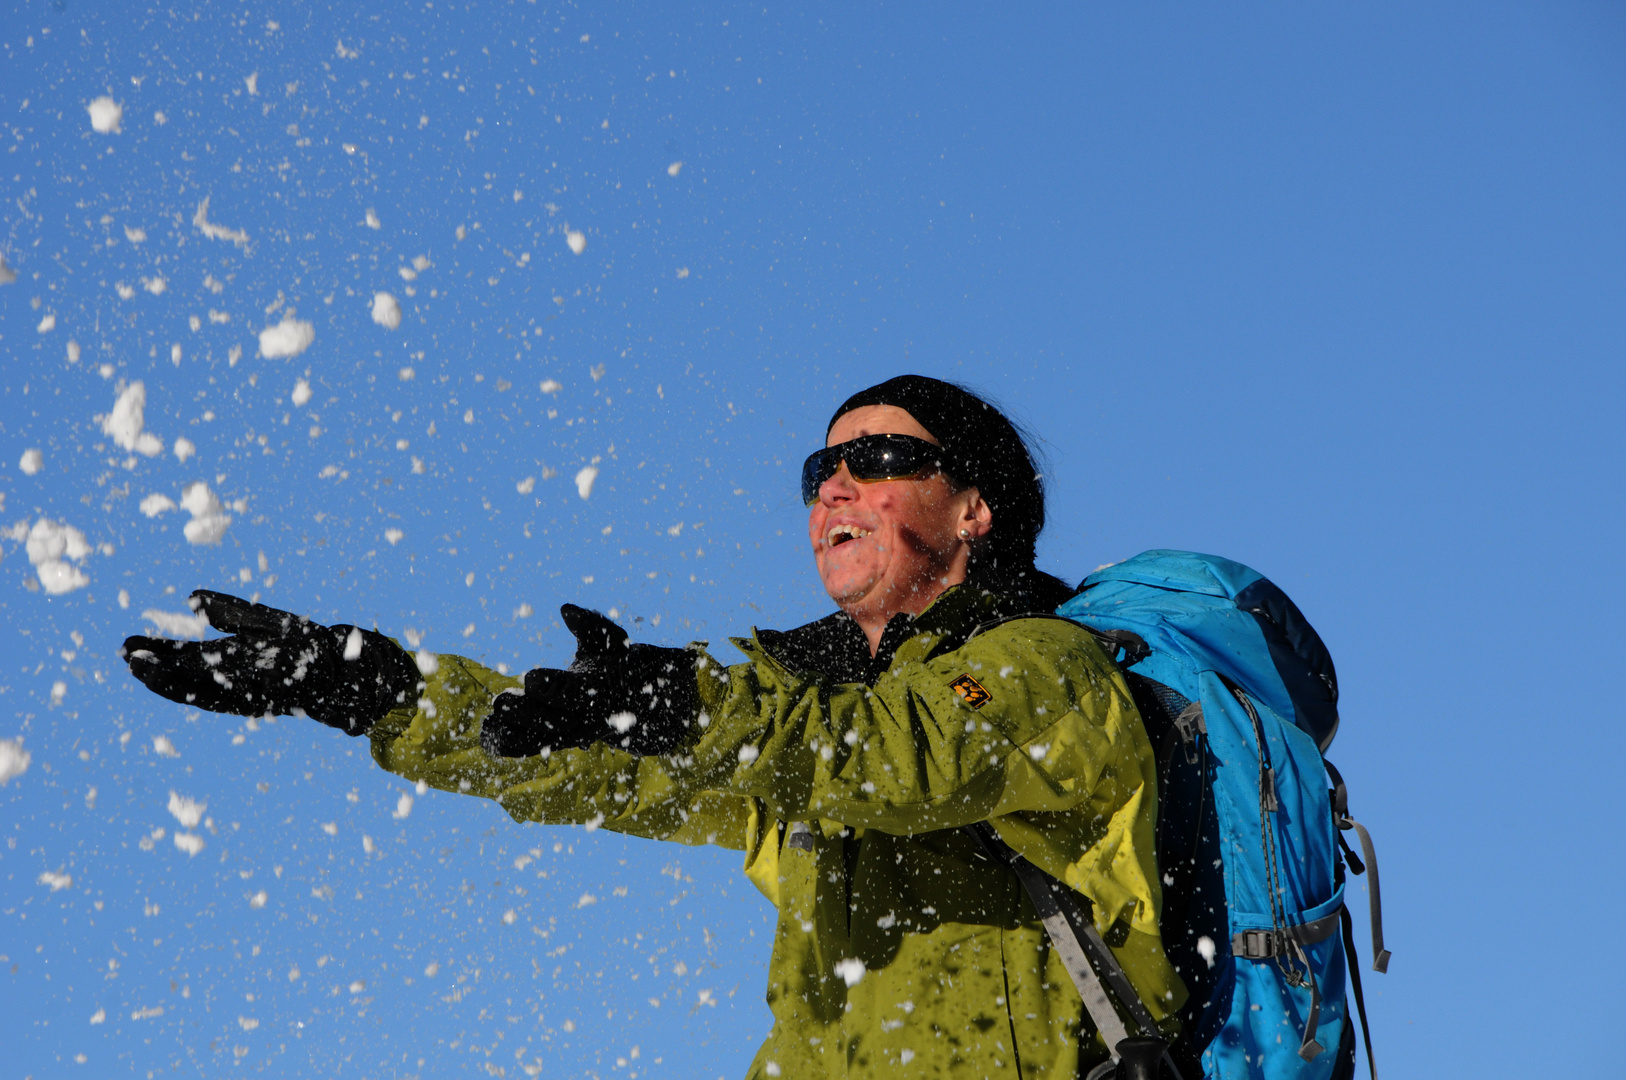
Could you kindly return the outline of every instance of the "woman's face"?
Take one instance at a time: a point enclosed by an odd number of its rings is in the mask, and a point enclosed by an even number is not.
[[[976,488],[956,490],[945,475],[864,483],[855,482],[844,463],[822,486],[809,514],[809,535],[821,580],[834,602],[862,622],[883,622],[901,610],[917,614],[945,589],[965,579],[971,541],[989,532],[991,515]],[[879,405],[858,408],[841,416],[830,431],[826,445],[833,446],[868,434],[904,434],[938,443],[907,411],[894,406]]]

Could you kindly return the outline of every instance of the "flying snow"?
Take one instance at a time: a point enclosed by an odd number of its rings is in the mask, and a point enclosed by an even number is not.
[[[599,474],[598,467],[588,465],[579,470],[575,478],[575,483],[580,497],[585,500],[590,497],[596,480]]]
[[[101,96],[94,99],[86,106],[93,130],[101,134],[109,134],[120,133],[123,110],[122,105],[109,96]]]
[[[0,739],[0,786],[6,785],[9,781],[22,775],[27,771],[31,760],[31,754],[23,748],[21,738],[13,740],[9,739]],[[410,808],[410,799],[407,795],[403,797]]]
[[[381,291],[374,294],[371,311],[372,320],[377,324],[391,330],[395,330],[400,326],[402,314],[398,301],[391,293]]]
[[[55,892],[61,889],[71,887],[74,878],[69,874],[46,871],[41,873],[37,880],[39,884],[48,885],[51,891]]]
[[[297,380],[291,395],[291,401],[297,407],[302,407],[311,399],[312,392],[309,382],[302,378]]]
[[[176,439],[173,448],[173,452],[178,461],[183,462],[196,453],[196,445],[188,439],[181,437]]]
[[[112,438],[115,444],[127,450],[132,450],[148,457],[155,457],[163,452],[163,443],[158,437],[144,430],[145,387],[143,382],[137,380],[124,389],[117,399],[111,413],[99,418],[102,432]]]
[[[150,518],[154,518],[165,512],[176,509],[176,503],[166,495],[155,493],[143,498],[138,507],[141,513]]]
[[[10,532],[13,539],[25,540],[28,559],[35,568],[39,582],[48,594],[57,595],[73,591],[90,583],[89,577],[69,562],[81,563],[93,550],[80,531],[63,522],[55,522],[42,517],[27,532],[21,523]]]
[[[249,237],[245,230],[235,230],[208,221],[209,197],[205,197],[199,204],[192,220],[193,224],[206,238],[229,241],[239,247],[247,248]]]
[[[204,614],[188,612],[168,612],[156,609],[147,609],[142,612],[142,618],[151,623],[156,629],[159,636],[180,639],[202,639],[210,624]]]
[[[566,230],[566,241],[569,248],[574,254],[579,255],[584,252],[586,245],[586,238],[583,232],[576,230]]]
[[[197,826],[207,809],[207,803],[180,795],[171,789],[167,806],[168,810],[183,827],[189,829]]]
[[[43,467],[43,456],[42,451],[36,448],[31,448],[24,452],[19,462],[19,468],[26,475],[33,476],[40,472]]]
[[[314,341],[314,324],[296,319],[290,314],[285,314],[279,323],[265,328],[259,333],[259,348],[261,356],[268,359],[289,358],[304,352]]]
[[[185,832],[176,832],[173,837],[174,844],[177,848],[190,856],[194,856],[201,852],[205,846],[203,838],[195,833]]]
[[[210,545],[219,543],[226,529],[231,523],[231,517],[223,512],[223,507],[219,500],[203,481],[198,481],[184,488],[180,505],[193,516],[183,528],[184,537],[193,545]]]
[[[7,263],[3,254],[0,254],[0,285],[9,284],[15,282],[17,276],[15,270]]]
[[[43,334],[48,333],[55,329],[57,320],[54,313],[48,313],[41,319],[36,328],[38,333]]]
[[[856,986],[863,978],[866,972],[866,965],[861,959],[852,958],[839,961],[834,965],[835,974],[844,980],[848,987]]]

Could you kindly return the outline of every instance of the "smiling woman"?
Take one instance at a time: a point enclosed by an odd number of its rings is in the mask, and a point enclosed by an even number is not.
[[[1170,1037],[1187,991],[1166,957],[1158,928],[1161,894],[1153,856],[1158,791],[1153,751],[1122,675],[1085,628],[1050,614],[1073,590],[1033,566],[1034,541],[1044,521],[1043,485],[1021,435],[1004,415],[960,386],[907,375],[856,394],[839,409],[803,473],[813,557],[837,612],[800,628],[735,641],[748,660],[725,668],[703,650],[634,645],[613,621],[568,604],[562,614],[580,644],[569,670],[534,669],[520,682],[458,656],[410,657],[386,639],[348,626],[330,628],[218,594],[194,594],[214,625],[238,636],[204,644],[133,638],[125,644],[133,673],[160,695],[227,713],[300,712],[369,739],[378,764],[409,779],[497,800],[517,821],[589,823],[636,836],[743,850],[746,874],[779,910],[766,996],[776,1020],[752,1067],[751,1077],[877,1075],[908,1065],[922,1074],[1080,1078],[1110,1056],[1091,1013],[1018,877],[967,830],[1000,840],[1076,892],[1151,1018]]]

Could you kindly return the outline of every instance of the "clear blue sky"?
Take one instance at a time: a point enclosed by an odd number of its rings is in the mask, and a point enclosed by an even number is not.
[[[1151,546],[1218,552],[1258,567],[1292,594],[1335,652],[1345,697],[1333,752],[1380,847],[1392,969],[1367,981],[1384,1076],[1613,1075],[1622,855],[1613,797],[1625,763],[1608,700],[1621,671],[1622,397],[1626,16],[1606,3],[1124,6],[819,6],[458,4],[156,8],[60,1],[10,5],[0,20],[0,248],[17,279],[0,286],[0,526],[0,696],[0,734],[31,761],[0,789],[0,1039],[14,1074],[195,1075],[425,1076],[502,1067],[508,1075],[738,1077],[764,1031],[768,907],[738,872],[736,856],[512,822],[493,805],[437,793],[420,796],[367,761],[365,744],[294,719],[255,728],[158,702],[130,681],[113,650],[196,587],[237,590],[326,621],[356,621],[516,669],[568,659],[559,602],[611,609],[637,636],[667,644],[795,624],[828,610],[806,553],[795,470],[847,393],[905,370],[962,380],[1002,401],[1041,437],[1053,498],[1040,563],[1070,579]],[[153,457],[102,416],[139,380]],[[66,524],[94,550],[53,567],[44,541]],[[278,333],[309,345],[292,357],[262,357],[259,333]],[[96,132],[88,105],[105,94],[121,109],[116,131]],[[190,829],[169,809],[171,793],[208,804]],[[402,311],[393,330],[371,317],[380,290]],[[40,573],[85,584],[48,595]]]

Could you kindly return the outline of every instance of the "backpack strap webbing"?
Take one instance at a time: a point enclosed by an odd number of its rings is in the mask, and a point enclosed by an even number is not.
[[[1029,897],[1114,1062],[1119,1058],[1118,1044],[1131,1036],[1107,993],[1108,987],[1140,1030],[1137,1034],[1161,1039],[1162,1035],[1115,957],[1086,912],[1081,907],[1076,893],[1006,844],[989,822],[983,821],[964,826],[988,856],[1013,870]],[[1181,1077],[1166,1054],[1164,1063],[1173,1071],[1176,1080]]]
[[[1369,913],[1372,940],[1373,970],[1385,974],[1391,955],[1384,945],[1381,898],[1377,860],[1373,843],[1367,829],[1349,814],[1347,787],[1336,767],[1324,759],[1324,765],[1334,785],[1331,794],[1334,821],[1340,831],[1339,841],[1352,871],[1358,875],[1364,872],[1368,879]],[[1340,833],[1351,829],[1356,832],[1364,858],[1364,864],[1355,857]]]
[[[1343,945],[1346,955],[1352,990],[1359,1016],[1371,1080],[1378,1080],[1373,1054],[1362,986],[1359,961],[1353,939],[1353,921],[1347,905],[1340,907],[1339,914],[1341,920]]]

